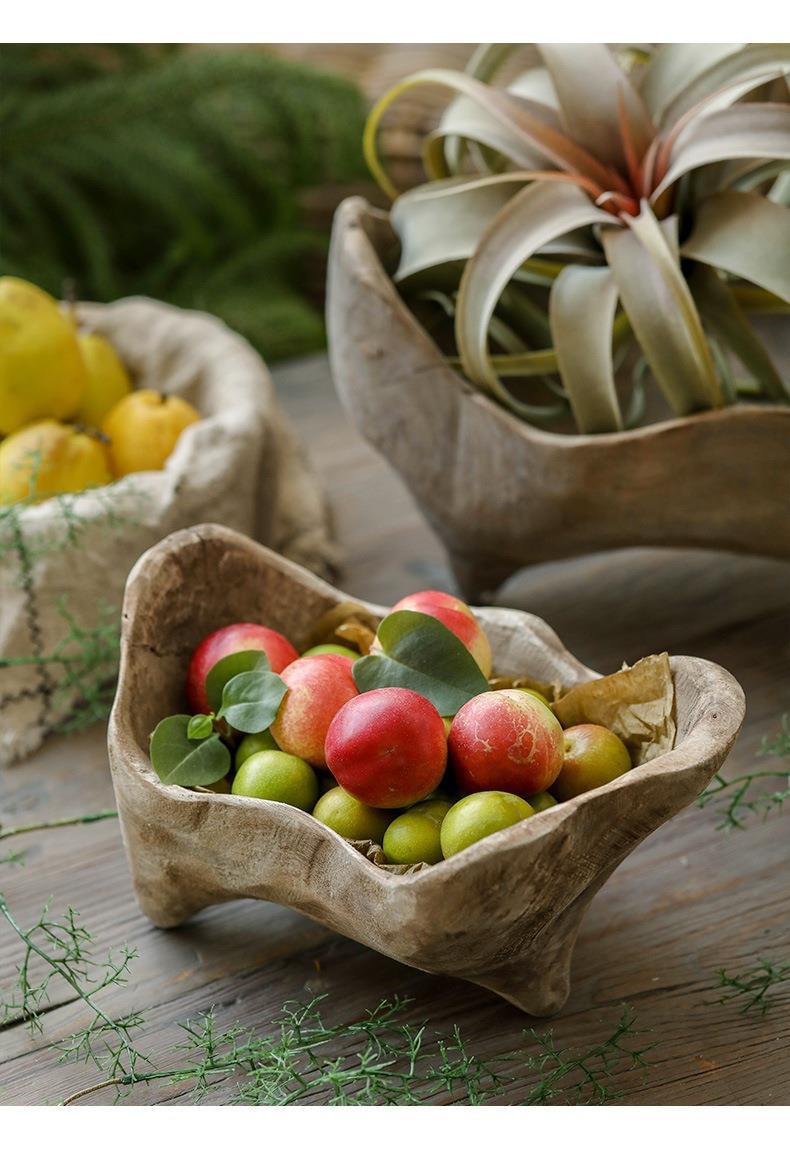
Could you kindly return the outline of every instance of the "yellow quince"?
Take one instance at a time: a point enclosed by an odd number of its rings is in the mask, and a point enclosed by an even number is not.
[[[92,427],[99,427],[109,412],[132,388],[131,381],[113,346],[100,333],[79,334],[78,340],[87,374],[86,387],[76,417],[79,422]]]
[[[0,277],[0,435],[9,435],[32,421],[48,417],[60,420],[74,417],[86,386],[87,375],[72,320],[62,312],[53,298],[32,284],[11,276]]]
[[[102,430],[109,440],[110,463],[115,477],[121,477],[133,472],[160,470],[175,447],[179,437],[184,428],[200,419],[200,415],[192,405],[179,396],[164,396],[149,388],[132,392],[117,403],[103,423]]]
[[[31,424],[0,442],[0,506],[27,499],[41,500],[57,494],[80,492],[87,488],[107,484],[112,480],[106,448],[98,439],[74,427],[49,419]]]

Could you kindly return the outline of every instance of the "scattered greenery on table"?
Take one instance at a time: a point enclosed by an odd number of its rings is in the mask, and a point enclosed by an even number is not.
[[[214,1007],[179,1025],[185,1038],[167,1052],[166,1065],[153,1062],[145,1050],[145,1013],[137,1010],[116,1016],[106,1001],[106,994],[127,984],[137,952],[125,946],[104,956],[95,953],[93,937],[72,907],[55,916],[48,903],[29,926],[20,923],[0,889],[0,918],[16,937],[22,948],[13,987],[0,990],[0,1028],[23,1023],[33,1032],[43,1033],[51,993],[60,981],[82,1005],[85,1021],[80,1029],[54,1044],[61,1061],[77,1061],[94,1070],[96,1078],[62,1102],[69,1103],[114,1089],[116,1100],[147,1083],[182,1085],[188,1102],[212,1101],[212,1090],[231,1087],[230,1103],[284,1105],[320,1101],[335,1105],[423,1105],[438,1101],[474,1105],[503,1101],[522,1105],[563,1104],[606,1104],[622,1097],[615,1080],[630,1070],[647,1074],[652,1047],[637,1030],[633,1010],[625,1004],[615,1024],[601,1040],[584,1049],[558,1047],[552,1031],[525,1030],[520,1047],[487,1057],[478,1055],[456,1026],[447,1034],[410,1019],[413,1004],[403,997],[381,1002],[359,1020],[327,1023],[320,995],[304,1003],[288,1002],[264,1033],[239,1024],[221,1025]],[[722,994],[709,1004],[738,1004],[743,1012],[765,1014],[778,999],[777,989],[790,984],[790,963],[761,957],[750,967],[736,974],[720,968],[715,989]],[[93,823],[116,818],[118,812],[107,810],[0,829],[0,841],[43,830]],[[743,810],[765,811],[765,797],[746,799],[741,785],[776,773],[754,772],[734,779],[736,806],[726,808],[726,825],[741,827]],[[785,716],[779,734],[763,743],[762,754],[790,756],[790,716]],[[24,851],[0,852],[0,866],[24,866]],[[527,1071],[530,1085],[518,1084]],[[724,780],[713,795],[731,785]]]
[[[204,49],[186,45],[4,45],[0,51],[0,134],[3,140],[3,177],[0,187],[0,272],[23,276],[59,296],[67,286],[80,298],[106,301],[123,295],[144,294],[216,313],[271,358],[303,352],[322,346],[321,288],[328,235],[307,223],[300,199],[306,189],[358,179],[364,171],[359,144],[364,120],[364,100],[349,81],[277,59],[259,50]]]
[[[766,1013],[774,1000],[776,988],[782,985],[790,984],[790,963],[774,962],[761,957],[755,965],[738,974],[731,974],[724,969],[720,969],[718,976],[719,981],[717,989],[721,989],[725,992],[715,1003],[726,1004],[734,1001],[739,1004],[742,1012],[747,1013],[753,1009],[762,1015]]]
[[[331,1105],[422,1105],[438,1101],[475,1105],[496,1101],[517,1084],[517,1073],[534,1072],[535,1080],[515,1102],[522,1105],[563,1104],[604,1104],[621,1097],[612,1080],[627,1070],[646,1070],[651,1047],[636,1030],[634,1012],[626,1005],[606,1037],[585,1049],[558,1048],[551,1031],[524,1030],[523,1047],[488,1057],[477,1056],[457,1026],[446,1035],[405,1018],[412,1002],[404,998],[383,1001],[357,1021],[327,1024],[322,1011],[323,995],[304,1003],[288,1002],[264,1033],[241,1025],[221,1026],[213,1008],[180,1025],[184,1038],[168,1052],[168,1066],[157,1066],[141,1048],[146,1020],[142,1011],[114,1017],[104,1003],[103,992],[124,986],[137,953],[127,948],[100,958],[94,954],[92,937],[72,907],[56,918],[46,906],[31,926],[20,925],[0,892],[0,916],[23,944],[14,991],[0,1002],[0,1027],[23,1021],[32,1031],[41,1033],[53,983],[64,982],[83,1008],[87,1020],[79,1031],[54,1044],[62,1061],[77,1061],[95,1069],[101,1076],[63,1101],[67,1103],[113,1088],[117,1099],[137,1086],[157,1082],[184,1086],[192,1103],[205,1100],[219,1086],[232,1084],[231,1104],[286,1105],[318,1101]]]
[[[698,800],[699,807],[705,807],[712,804],[721,812],[720,828],[728,830],[743,829],[751,816],[766,816],[781,809],[784,803],[790,800],[790,766],[749,771],[729,780],[720,773],[716,774],[708,788]],[[759,753],[760,757],[790,759],[790,712],[782,717],[780,729],[774,737],[764,739]]]

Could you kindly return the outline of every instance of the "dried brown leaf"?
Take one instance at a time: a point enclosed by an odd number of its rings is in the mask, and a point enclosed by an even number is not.
[[[624,667],[621,671],[578,685],[567,692],[554,706],[555,713],[564,727],[585,723],[599,724],[610,729],[621,738],[628,748],[635,766],[653,759],[671,749],[675,739],[674,698],[674,685],[667,652],[643,658],[631,667]]]

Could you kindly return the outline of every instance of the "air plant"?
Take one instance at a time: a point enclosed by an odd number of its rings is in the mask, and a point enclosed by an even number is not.
[[[570,409],[580,432],[618,431],[625,423],[615,379],[629,351],[636,396],[648,371],[677,416],[734,403],[743,393],[753,400],[787,402],[789,391],[748,317],[752,313],[787,311],[790,303],[790,45],[672,44],[653,50],[613,50],[603,44],[538,45],[531,67],[503,86],[493,83],[520,45],[486,45],[477,50],[465,71],[421,70],[392,88],[372,110],[365,132],[366,159],[377,181],[394,200],[390,219],[402,245],[394,278],[408,300],[437,302],[454,321],[455,360],[469,380],[525,419],[542,419]],[[440,85],[455,95],[425,144],[423,156],[428,182],[398,195],[376,151],[381,117],[403,91],[421,85]],[[529,403],[510,386],[515,381],[545,381],[552,393],[551,406]],[[748,381],[733,375],[733,355],[747,372]]]

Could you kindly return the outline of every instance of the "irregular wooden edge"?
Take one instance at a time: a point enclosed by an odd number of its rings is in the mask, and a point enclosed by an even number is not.
[[[744,404],[619,432],[596,435],[558,434],[525,423],[470,384],[452,368],[397,292],[384,264],[396,243],[386,215],[357,197],[345,201],[336,212],[329,261],[327,308],[330,362],[335,386],[349,414],[364,435],[396,469],[447,550],[455,576],[468,600],[482,602],[516,571],[526,565],[625,546],[706,547],[790,559],[790,524],[776,481],[790,466],[790,405]]]
[[[782,404],[751,404],[744,402],[731,406],[616,432],[563,434],[551,432],[525,422],[475,388],[458,372],[447,364],[440,350],[402,299],[382,264],[381,251],[388,246],[396,250],[397,239],[390,225],[388,213],[373,207],[361,196],[352,196],[342,202],[335,213],[333,242],[335,250],[365,289],[378,295],[392,312],[394,323],[405,331],[427,361],[434,361],[431,366],[441,370],[459,391],[490,414],[512,433],[527,442],[549,446],[557,452],[582,453],[591,448],[621,447],[623,443],[649,441],[664,438],[695,425],[709,426],[712,434],[731,425],[760,428],[779,419],[785,420],[790,438],[790,407]],[[330,272],[328,291],[328,315],[334,319],[332,290],[339,273],[339,256]],[[337,375],[339,390],[343,385],[343,371],[339,370]]]
[[[570,988],[570,961],[579,924],[590,900],[612,871],[641,840],[702,791],[732,745],[744,716],[743,693],[731,675],[709,662],[680,656],[672,660],[679,732],[677,747],[606,786],[539,814],[423,871],[400,876],[376,867],[347,842],[306,813],[278,803],[196,792],[161,785],[150,765],[139,712],[134,724],[134,683],[144,694],[152,658],[165,680],[183,675],[188,633],[165,636],[161,649],[151,627],[167,630],[185,580],[199,582],[210,573],[215,586],[233,575],[278,589],[292,603],[291,593],[323,609],[344,599],[342,593],[261,546],[220,526],[205,525],[173,534],[142,557],[130,575],[125,603],[120,683],[110,722],[108,745],[122,831],[138,899],[144,912],[160,926],[174,926],[207,905],[242,897],[268,899],[296,909],[386,955],[426,971],[459,976],[489,988],[532,1015],[550,1014],[562,1007]],[[562,681],[575,684],[596,675],[575,659],[543,620],[511,609],[480,609],[477,614],[500,651],[497,636],[525,629],[537,660],[548,659]],[[365,604],[377,616],[385,609]]]
[[[698,658],[682,656],[670,659],[673,673],[698,683],[698,693],[694,705],[701,715],[692,732],[671,751],[639,767],[602,788],[577,797],[479,843],[424,872],[405,876],[374,870],[387,883],[428,885],[460,872],[478,860],[500,854],[504,846],[540,839],[558,826],[573,819],[580,809],[594,808],[603,792],[637,792],[646,781],[671,776],[689,776],[691,788],[699,791],[706,785],[738,735],[745,711],[744,695],[736,679],[718,665]],[[308,815],[283,805],[229,795],[200,793],[164,785],[156,776],[147,753],[131,732],[128,721],[130,704],[125,694],[127,671],[135,649],[134,621],[138,605],[157,578],[157,566],[169,556],[179,553],[186,541],[215,537],[244,550],[257,561],[278,569],[292,579],[295,587],[312,588],[338,603],[348,598],[341,591],[269,549],[219,525],[202,525],[172,534],[142,555],[130,573],[124,606],[123,644],[118,688],[110,720],[110,740],[114,747],[116,763],[127,766],[152,789],[187,805],[264,806],[293,812],[302,825],[321,838],[337,843],[354,866],[369,874],[370,864],[346,840]],[[598,675],[574,658],[547,623],[535,615],[510,608],[481,608],[474,611],[483,624],[525,628],[554,655],[564,683],[584,681]],[[358,601],[380,619],[388,609],[365,601]]]

